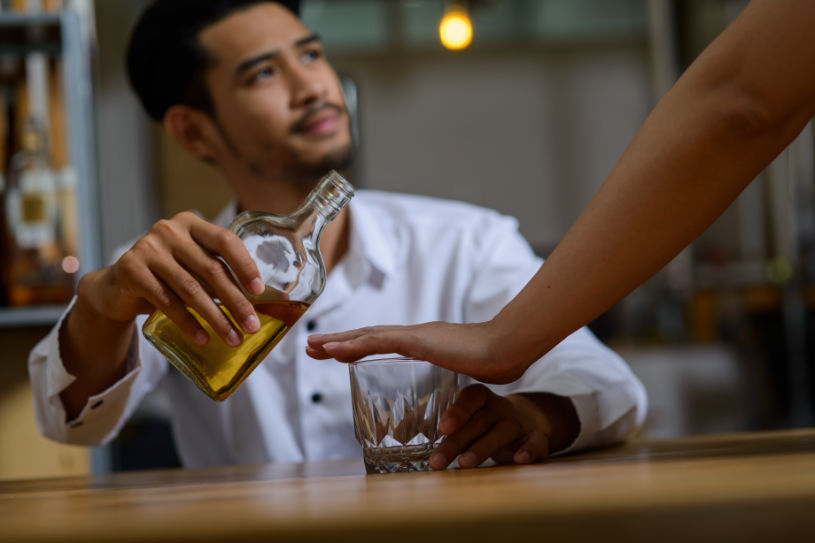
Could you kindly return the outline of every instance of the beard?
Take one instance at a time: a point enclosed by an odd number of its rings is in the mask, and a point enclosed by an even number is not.
[[[323,176],[331,170],[343,170],[351,166],[355,153],[355,147],[348,127],[349,134],[347,143],[339,144],[325,152],[318,157],[303,157],[295,158],[289,155],[289,160],[282,162],[267,163],[262,159],[254,159],[241,151],[222,124],[214,117],[214,123],[223,140],[237,163],[254,177],[262,179],[275,179],[286,182],[297,188],[309,190],[315,186]],[[265,155],[270,156],[275,154],[270,148]]]
[[[312,117],[324,110],[334,110],[340,115],[344,122],[344,129],[348,137],[348,142],[339,144],[326,152],[317,160],[298,160],[292,169],[290,176],[292,180],[305,182],[310,186],[315,184],[324,175],[331,170],[342,170],[348,167],[352,160],[354,152],[353,138],[351,134],[351,120],[347,108],[341,105],[328,102],[323,102],[312,106],[296,121],[289,127],[289,132],[294,135],[298,134]]]
[[[299,161],[298,163],[290,165],[287,169],[286,176],[294,184],[299,187],[313,188],[323,176],[331,170],[336,170],[341,171],[350,167],[354,157],[354,146],[352,142],[345,144],[339,145],[325,153],[316,161]]]

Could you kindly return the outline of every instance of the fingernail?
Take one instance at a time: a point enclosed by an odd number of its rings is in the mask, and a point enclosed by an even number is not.
[[[324,350],[328,351],[332,350],[340,344],[339,342],[330,342],[323,344],[323,346],[322,346]]]
[[[448,465],[449,463],[444,455],[437,452],[432,454],[429,460],[429,463],[432,469],[442,469]]]
[[[235,331],[231,330],[228,334],[226,340],[227,344],[233,347],[240,345],[241,339]]]
[[[528,451],[524,450],[516,454],[516,460],[515,458],[516,463],[526,464],[530,463],[532,459],[530,454]]]
[[[475,465],[477,458],[475,453],[471,452],[467,452],[459,456],[459,463],[462,467],[473,466]]]
[[[254,294],[258,295],[263,293],[265,289],[265,286],[263,282],[260,278],[254,278],[250,284],[250,291]]]
[[[260,323],[258,319],[255,315],[251,315],[245,319],[243,328],[246,332],[250,333],[254,333],[260,329]]]
[[[207,333],[202,330],[200,330],[195,333],[194,341],[198,344],[201,345],[205,345],[209,342],[209,337]]]

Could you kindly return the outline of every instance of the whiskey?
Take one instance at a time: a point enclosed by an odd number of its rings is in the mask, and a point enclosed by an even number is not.
[[[206,321],[190,307],[186,308],[198,321],[210,336],[210,341],[205,345],[198,345],[184,334],[179,327],[160,311],[155,311],[144,324],[143,333],[174,365],[212,399],[222,401],[232,393],[275,346],[309,307],[309,303],[292,301],[255,302],[254,306],[261,324],[259,331],[253,334],[244,334],[228,310],[222,305],[218,305],[242,336],[242,343],[236,347],[228,346]]]
[[[325,265],[319,250],[320,235],[325,227],[351,199],[355,188],[333,171],[322,178],[300,207],[285,216],[259,211],[247,210],[235,217],[229,227],[240,239],[256,265],[266,290],[257,298],[244,292],[253,304],[261,322],[261,330],[253,334],[243,334],[243,344],[233,348],[224,343],[201,317],[188,308],[211,337],[206,346],[197,345],[162,313],[157,311],[144,323],[143,333],[178,369],[212,399],[220,401],[228,397],[287,332],[321,293],[326,283]],[[219,306],[236,328],[241,330],[224,306]]]

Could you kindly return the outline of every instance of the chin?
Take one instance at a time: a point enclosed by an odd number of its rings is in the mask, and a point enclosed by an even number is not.
[[[311,163],[315,166],[314,170],[319,170],[324,173],[329,170],[333,169],[340,170],[348,167],[352,161],[354,153],[354,147],[349,141],[341,145],[337,145],[325,152],[318,158]]]
[[[342,171],[350,166],[353,160],[354,154],[354,146],[349,142],[343,145],[335,147],[316,156],[309,158],[304,157],[296,168],[297,172],[292,172],[294,178],[299,178],[302,182],[310,185],[314,184],[324,175],[331,170],[338,170]]]

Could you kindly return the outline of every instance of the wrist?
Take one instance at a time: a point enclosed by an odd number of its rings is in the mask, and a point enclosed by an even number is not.
[[[549,393],[521,393],[508,396],[517,405],[524,404],[534,411],[537,428],[548,438],[549,454],[557,453],[569,447],[578,437],[580,430],[580,421],[572,401],[567,397]]]
[[[78,281],[74,311],[80,314],[83,320],[87,320],[97,326],[116,329],[129,326],[138,313],[127,311],[132,305],[121,299],[119,287],[110,279],[111,268],[103,268],[86,274]]]
[[[520,378],[530,366],[555,346],[556,342],[550,342],[547,338],[546,332],[535,327],[530,327],[526,321],[508,312],[505,308],[492,319],[486,323],[485,332],[491,360],[500,360],[503,366],[503,371],[507,379],[503,382],[510,382]]]
[[[77,292],[74,304],[63,326],[67,328],[71,337],[76,338],[84,338],[95,337],[106,338],[115,337],[129,332],[134,322],[133,318],[122,320],[115,319],[107,314],[103,309],[107,306],[115,306],[116,302],[107,302],[102,295],[104,291],[102,270],[87,273],[81,278],[77,286]]]

